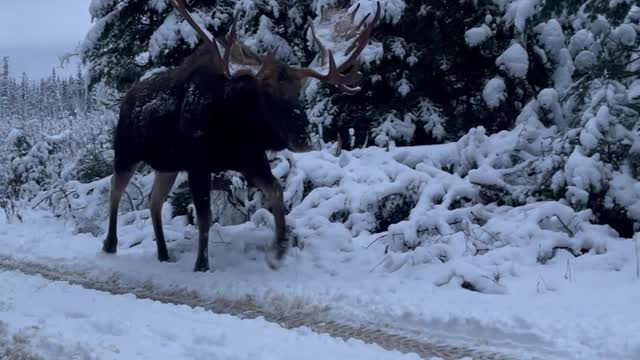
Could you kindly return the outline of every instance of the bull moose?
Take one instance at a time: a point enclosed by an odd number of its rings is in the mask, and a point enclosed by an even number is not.
[[[209,270],[208,251],[208,234],[211,220],[210,197],[211,173],[227,170],[239,171],[251,185],[256,187],[265,194],[275,220],[275,238],[267,254],[268,265],[274,269],[285,256],[288,246],[285,230],[285,212],[281,185],[272,174],[265,151],[289,149],[296,152],[310,150],[310,141],[307,132],[308,120],[299,100],[300,92],[306,78],[314,78],[337,87],[344,93],[351,94],[360,90],[355,86],[361,77],[356,61],[366,44],[380,13],[379,2],[372,22],[365,23],[370,14],[357,25],[354,20],[357,9],[351,13],[352,42],[345,52],[346,60],[337,66],[332,52],[323,45],[310,21],[310,27],[314,40],[320,50],[319,56],[321,63],[328,65],[328,73],[324,74],[311,68],[296,68],[278,62],[272,52],[260,57],[236,42],[235,19],[226,36],[220,39],[225,52],[222,57],[216,39],[211,39],[190,15],[183,0],[171,0],[172,4],[202,39],[203,43],[178,66],[137,82],[123,98],[114,137],[114,174],[111,180],[110,205],[108,233],[103,244],[103,252],[115,253],[117,249],[117,223],[118,205],[125,189],[138,165],[143,162],[155,170],[155,177],[150,199],[150,211],[157,247],[157,256],[160,261],[167,261],[169,256],[162,228],[161,209],[179,171],[186,171],[196,213],[198,232],[198,248],[194,271],[205,271]],[[259,71],[254,71],[248,66],[232,72],[230,64],[241,66],[244,58],[258,59]]]

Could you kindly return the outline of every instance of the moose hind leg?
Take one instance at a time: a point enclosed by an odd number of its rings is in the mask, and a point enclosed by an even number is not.
[[[286,234],[285,215],[285,211],[282,188],[277,179],[269,172],[268,176],[254,176],[251,181],[255,186],[263,192],[266,196],[274,218],[275,224],[274,239],[271,250],[267,254],[267,262],[270,268],[275,269],[279,267],[287,252],[289,244]]]
[[[103,243],[103,251],[107,253],[116,253],[118,240],[117,237],[117,219],[119,203],[129,182],[133,175],[135,166],[131,166],[129,169],[123,170],[115,170],[111,180],[111,184],[109,206],[110,207],[109,214],[109,224],[107,236]]]
[[[161,214],[163,204],[175,181],[177,173],[160,172],[156,171],[152,190],[150,198],[150,212],[154,231],[156,239],[157,251],[157,256],[159,261],[168,261],[169,259],[168,252],[162,226],[162,218]]]
[[[196,212],[198,228],[198,247],[197,258],[194,267],[194,271],[200,271],[204,272],[209,270],[208,250],[208,236],[211,220],[210,197],[210,190],[211,174],[208,172],[189,172],[189,184]]]

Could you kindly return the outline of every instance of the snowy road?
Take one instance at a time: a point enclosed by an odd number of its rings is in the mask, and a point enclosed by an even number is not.
[[[489,353],[499,353],[516,360],[636,360],[640,354],[640,318],[636,316],[640,293],[634,273],[635,265],[632,242],[611,242],[607,254],[579,257],[560,256],[544,265],[535,262],[535,249],[514,247],[490,253],[485,256],[433,264],[408,266],[396,271],[373,270],[380,261],[384,248],[374,249],[369,238],[357,239],[352,251],[326,251],[310,244],[302,251],[293,248],[283,268],[270,272],[255,245],[271,239],[268,228],[213,228],[211,236],[225,238],[225,243],[212,243],[211,251],[215,272],[193,273],[194,243],[187,235],[168,243],[174,262],[158,263],[149,224],[131,225],[122,240],[141,234],[145,240],[135,247],[121,247],[115,257],[100,253],[100,239],[88,234],[75,234],[60,220],[43,212],[25,213],[25,222],[0,224],[0,289],[0,319],[19,339],[35,337],[19,335],[35,325],[42,339],[65,345],[65,352],[77,345],[98,353],[96,359],[137,358],[133,350],[157,355],[151,345],[169,341],[175,358],[195,359],[189,349],[201,349],[207,354],[219,347],[229,350],[217,359],[267,358],[284,359],[300,355],[301,347],[319,358],[357,359],[365,357],[379,359],[389,358],[428,359],[432,357],[455,360],[468,356],[474,360],[502,358]],[[499,272],[504,293],[496,294],[472,292],[461,288],[455,281],[441,282],[459,274],[483,278],[485,269]],[[119,353],[103,351],[102,333],[87,323],[108,321],[120,335],[107,337],[109,349],[116,348]],[[195,343],[197,336],[214,339],[225,332],[228,342],[221,345]],[[83,320],[65,319],[64,313],[83,312]],[[289,352],[283,344],[286,339],[302,344]],[[255,341],[241,349],[232,349],[239,340]],[[321,341],[332,344],[314,351]],[[171,340],[163,340],[159,333],[167,334]]]
[[[87,279],[86,274],[58,270],[50,266],[18,261],[0,257],[0,293],[6,294],[0,302],[0,319],[7,319],[16,340],[4,344],[6,354],[39,354],[46,359],[77,356],[81,358],[154,359],[168,356],[173,359],[297,359],[301,357],[312,359],[338,358],[343,359],[455,359],[470,358],[478,360],[508,359],[508,357],[440,343],[421,341],[414,337],[392,334],[381,329],[343,324],[324,317],[322,309],[300,308],[286,308],[277,304],[262,304],[249,296],[243,301],[232,301],[223,298],[203,299],[196,293],[181,289],[166,290],[158,289],[147,283],[122,283],[115,276],[104,282]],[[0,320],[0,327],[8,325]],[[0,355],[4,345],[0,341]],[[19,339],[35,338],[26,342]]]
[[[194,308],[135,298],[130,295],[115,295],[14,272],[2,272],[0,276],[0,292],[5,295],[0,303],[0,313],[6,328],[2,331],[19,334],[6,347],[5,354],[10,359],[29,353],[48,359],[237,359],[325,359],[329,357],[341,359],[420,359],[416,354],[405,355],[392,351],[387,351],[376,345],[369,345],[357,340],[344,341],[327,335],[317,334],[306,328],[288,330],[262,319],[243,320],[227,315],[214,314],[202,308]]]

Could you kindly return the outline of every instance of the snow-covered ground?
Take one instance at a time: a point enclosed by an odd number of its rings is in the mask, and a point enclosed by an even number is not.
[[[640,281],[635,278],[635,250],[632,241],[609,241],[606,253],[575,257],[562,249],[544,265],[538,263],[529,248],[504,247],[480,256],[458,258],[445,263],[419,263],[390,271],[379,264],[385,258],[383,245],[375,243],[370,247],[371,237],[355,238],[353,250],[338,252],[308,245],[302,250],[292,249],[283,268],[277,271],[268,270],[262,255],[254,246],[270,239],[270,229],[242,227],[213,227],[211,251],[214,271],[207,273],[192,273],[196,242],[187,239],[170,242],[169,249],[176,262],[159,264],[155,258],[155,244],[150,240],[131,248],[121,247],[116,257],[100,254],[101,239],[86,234],[74,235],[62,221],[46,212],[35,211],[24,213],[24,222],[0,224],[0,256],[18,261],[30,261],[61,269],[80,271],[90,278],[107,280],[114,275],[166,289],[185,288],[204,296],[242,299],[249,295],[259,302],[302,307],[327,306],[327,316],[345,323],[373,325],[393,331],[411,333],[486,350],[499,351],[520,359],[640,359]],[[259,358],[268,359],[301,358],[404,358],[399,355],[356,341],[345,342],[302,329],[289,331],[261,320],[241,320],[182,307],[137,300],[130,296],[114,296],[11,272],[0,273],[0,319],[11,333],[28,333],[37,351],[73,351],[105,358],[155,357],[170,354],[175,358],[205,358],[214,353],[221,359]],[[482,269],[492,265],[499,280],[485,279],[488,287],[496,290],[482,293],[462,289],[461,280],[476,277],[475,284],[482,284]],[[141,224],[140,231],[151,233],[151,224]]]
[[[15,272],[1,272],[0,280],[0,337],[0,359],[22,359],[25,354],[38,355],[45,359],[220,359],[328,359],[389,359],[418,360],[419,356],[384,350],[376,345],[369,345],[357,340],[344,341],[301,328],[290,331],[261,319],[241,320],[232,316],[214,314],[204,310],[137,299],[129,295],[116,296],[58,282],[53,282]]]

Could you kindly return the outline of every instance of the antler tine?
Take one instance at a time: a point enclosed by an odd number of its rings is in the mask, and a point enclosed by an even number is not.
[[[184,0],[170,0],[171,3],[182,16],[201,38],[210,48],[213,53],[214,59],[215,62],[224,68],[224,63],[217,46],[214,40],[210,39],[203,29],[198,25],[189,12],[186,8]],[[230,74],[226,73],[227,77]]]
[[[317,45],[321,54],[320,58],[322,63],[323,66],[324,64],[324,60],[327,51],[326,48],[319,38],[318,38],[312,18],[308,18],[308,23],[313,39],[314,43]]]
[[[230,27],[227,34],[226,33],[225,40],[226,44],[224,45],[230,46],[236,41],[237,35],[237,27],[238,15],[236,14],[233,18],[232,23],[231,21]]]
[[[353,84],[358,83],[361,79],[362,78],[362,74],[359,70],[359,69],[356,63],[351,67],[350,71],[345,74],[341,73],[339,74],[341,74],[343,78],[343,82],[349,84]]]
[[[277,61],[275,53],[273,50],[268,50],[262,60],[262,65],[260,69],[256,75],[257,78],[260,78],[269,73],[270,69]]]
[[[360,22],[356,27],[356,29],[358,29],[362,28],[364,24],[365,24],[367,19],[369,18],[371,14],[370,13],[366,15]]]
[[[342,84],[340,84],[339,87],[340,91],[348,95],[354,95],[360,91],[362,89],[359,87],[350,87],[346,85]]]
[[[378,1],[375,15],[373,19],[364,29],[360,34],[348,48],[347,53],[351,52],[350,56],[345,62],[341,64],[338,69],[341,73],[350,67],[355,63],[360,54],[364,49],[368,41],[372,31],[379,19],[381,11],[381,5],[379,1]],[[364,23],[369,15],[368,14],[363,20]]]
[[[361,38],[366,31],[364,31],[358,35],[354,41],[352,41],[348,48],[345,50],[345,54],[349,54],[356,49],[357,46],[362,42]],[[361,20],[359,24],[355,26],[355,29],[360,30],[364,25],[371,14],[369,13]],[[368,35],[367,37],[364,41],[365,45],[368,40]]]
[[[359,9],[361,4],[359,3],[358,3],[355,9],[351,12],[350,17],[351,15],[351,21],[354,22],[355,20],[356,15]]]
[[[381,11],[381,5],[378,0],[376,12],[374,18],[357,36],[347,49],[345,55],[349,54],[348,59],[337,67],[332,51],[324,46],[318,37],[315,30],[313,22],[309,20],[310,29],[315,41],[321,49],[321,58],[327,58],[329,63],[329,72],[324,75],[310,68],[300,69],[299,74],[303,77],[312,77],[337,86],[343,92],[347,94],[356,94],[361,88],[351,86],[360,80],[362,75],[359,71],[357,63],[357,59],[365,47],[367,43],[375,25],[379,19]],[[361,29],[371,14],[367,14],[356,28]],[[360,5],[359,3],[350,15],[352,24]]]
[[[339,86],[342,89],[341,85],[354,84],[360,79],[360,74],[355,66],[346,74],[339,73],[332,51],[328,50],[329,71],[326,76],[312,69],[307,68],[299,70],[299,74],[303,77],[312,77],[331,84]]]
[[[227,76],[232,76],[229,63],[230,63],[230,58],[233,46],[236,40],[237,34],[237,30],[236,26],[238,18],[238,15],[236,14],[233,19],[228,32],[224,39],[224,43],[225,51],[224,55],[223,64],[224,70]]]

